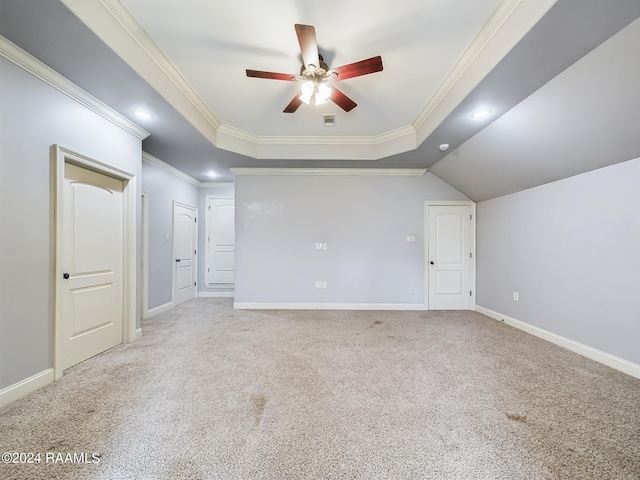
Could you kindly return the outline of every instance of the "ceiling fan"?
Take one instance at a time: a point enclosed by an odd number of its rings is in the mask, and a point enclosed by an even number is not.
[[[318,51],[315,29],[312,25],[295,24],[295,28],[302,55],[303,63],[299,75],[246,69],[246,73],[248,77],[301,82],[300,93],[296,95],[283,111],[285,113],[294,113],[302,103],[318,105],[330,100],[347,112],[351,111],[357,104],[334,86],[330,83],[381,71],[383,70],[382,58],[378,56],[330,69]]]

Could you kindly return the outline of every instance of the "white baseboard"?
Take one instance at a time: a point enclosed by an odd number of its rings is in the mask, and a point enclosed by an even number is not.
[[[476,311],[491,318],[499,321],[560,346],[574,352],[627,374],[640,379],[640,365],[631,362],[564,337],[521,321],[480,306],[476,306]]]
[[[428,310],[424,304],[384,304],[362,303],[264,303],[234,302],[234,309],[272,309],[295,310],[388,310]]]
[[[147,318],[153,317],[154,316],[165,312],[171,310],[175,306],[173,301],[172,301],[162,305],[153,308],[148,311],[148,315]]]
[[[54,381],[54,369],[50,368],[6,388],[0,390],[0,408],[12,402],[21,398]]]
[[[199,291],[199,297],[202,298],[233,298],[235,294],[233,290],[229,290],[227,291]]]

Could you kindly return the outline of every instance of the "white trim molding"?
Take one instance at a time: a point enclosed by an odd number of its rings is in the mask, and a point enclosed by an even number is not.
[[[100,116],[121,128],[141,140],[146,138],[151,134],[96,98],[19,47],[0,35],[0,56],[5,58],[32,75],[41,80]]]
[[[493,69],[537,22],[544,16],[557,0],[502,0],[493,14],[452,67],[438,88],[412,123],[416,136],[416,146],[420,145]]]
[[[356,310],[379,311],[423,311],[428,309],[424,304],[387,304],[365,303],[262,303],[240,302],[235,302],[233,306],[236,309],[244,309],[248,310],[255,309],[261,309],[270,310],[274,309],[287,310]]]
[[[148,153],[143,151],[142,154],[142,161],[146,162],[168,173],[181,180],[200,188],[232,188],[235,186],[234,182],[202,182],[161,160]]]
[[[54,370],[52,367],[19,382],[0,390],[0,408],[1,408],[53,382],[54,380]]]
[[[244,175],[264,175],[291,176],[295,175],[300,176],[421,176],[425,174],[428,169],[405,169],[363,168],[269,168],[231,168],[230,170],[235,176]]]
[[[200,187],[201,183],[200,181],[196,179],[176,168],[146,152],[142,151],[142,160],[174,176],[179,179],[191,184],[197,187]]]
[[[200,182],[199,187],[203,189],[208,188],[206,189],[213,188],[234,188],[236,183],[232,182]]]
[[[575,341],[524,322],[483,307],[476,305],[476,311],[493,319],[511,326],[588,358],[595,361],[637,378],[640,378],[640,365],[631,362]]]
[[[141,193],[141,257],[142,267],[140,272],[141,278],[141,292],[140,321],[144,320],[148,315],[149,280],[149,193],[143,190]]]

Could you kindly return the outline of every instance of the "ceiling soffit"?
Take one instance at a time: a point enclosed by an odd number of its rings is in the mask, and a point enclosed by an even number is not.
[[[414,120],[409,124],[378,135],[366,136],[272,136],[258,135],[222,123],[215,114],[182,74],[153,41],[119,0],[61,0],[66,6],[158,92],[216,147],[258,159],[299,159],[374,160],[416,149],[540,19],[557,0],[502,0],[489,19],[457,60]]]

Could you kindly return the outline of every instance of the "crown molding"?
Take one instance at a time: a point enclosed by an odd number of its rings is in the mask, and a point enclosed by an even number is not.
[[[4,37],[0,35],[0,56],[8,60],[14,64],[67,96],[97,114],[141,140],[146,138],[151,134],[129,120],[42,62]]]
[[[232,182],[202,182],[187,174],[167,163],[148,153],[143,151],[142,154],[142,160],[164,171],[181,180],[200,188],[232,188],[236,185]]]
[[[231,168],[230,171],[236,176],[246,175],[261,176],[267,175],[278,176],[289,176],[293,175],[302,176],[421,176],[426,173],[427,169],[387,169],[363,168],[359,169],[355,168]]]
[[[558,0],[502,0],[499,6],[457,61],[412,124],[417,133],[416,146],[420,145],[458,105],[491,71]]]
[[[160,50],[119,0],[60,0],[64,5],[166,100],[174,108],[184,117],[206,138],[213,144],[217,146],[217,129],[220,125],[219,121],[173,64]]]
[[[257,136],[224,124],[218,132],[218,143],[216,147],[258,159],[270,159],[274,158],[302,160],[376,160],[391,155],[415,149],[416,145],[416,133],[412,126],[407,126],[375,136],[366,137],[358,136]]]
[[[356,145],[377,145],[381,143],[408,135],[415,134],[415,129],[411,125],[403,127],[375,136],[258,136],[242,130],[226,125],[222,125],[219,130],[220,133],[224,133],[249,142],[262,145],[331,145],[335,144]]]
[[[200,187],[201,182],[187,174],[148,153],[143,151],[142,154],[142,160],[161,169],[162,170],[180,179],[197,187]]]
[[[213,128],[219,129],[222,124],[212,112],[204,101],[197,93],[183,75],[158,47],[130,13],[122,4],[119,0],[100,0],[100,2],[117,21],[122,27],[138,44],[145,52],[159,67],[162,71],[176,86]]]
[[[200,182],[200,188],[204,189],[213,188],[234,188],[236,183],[232,182]]]

